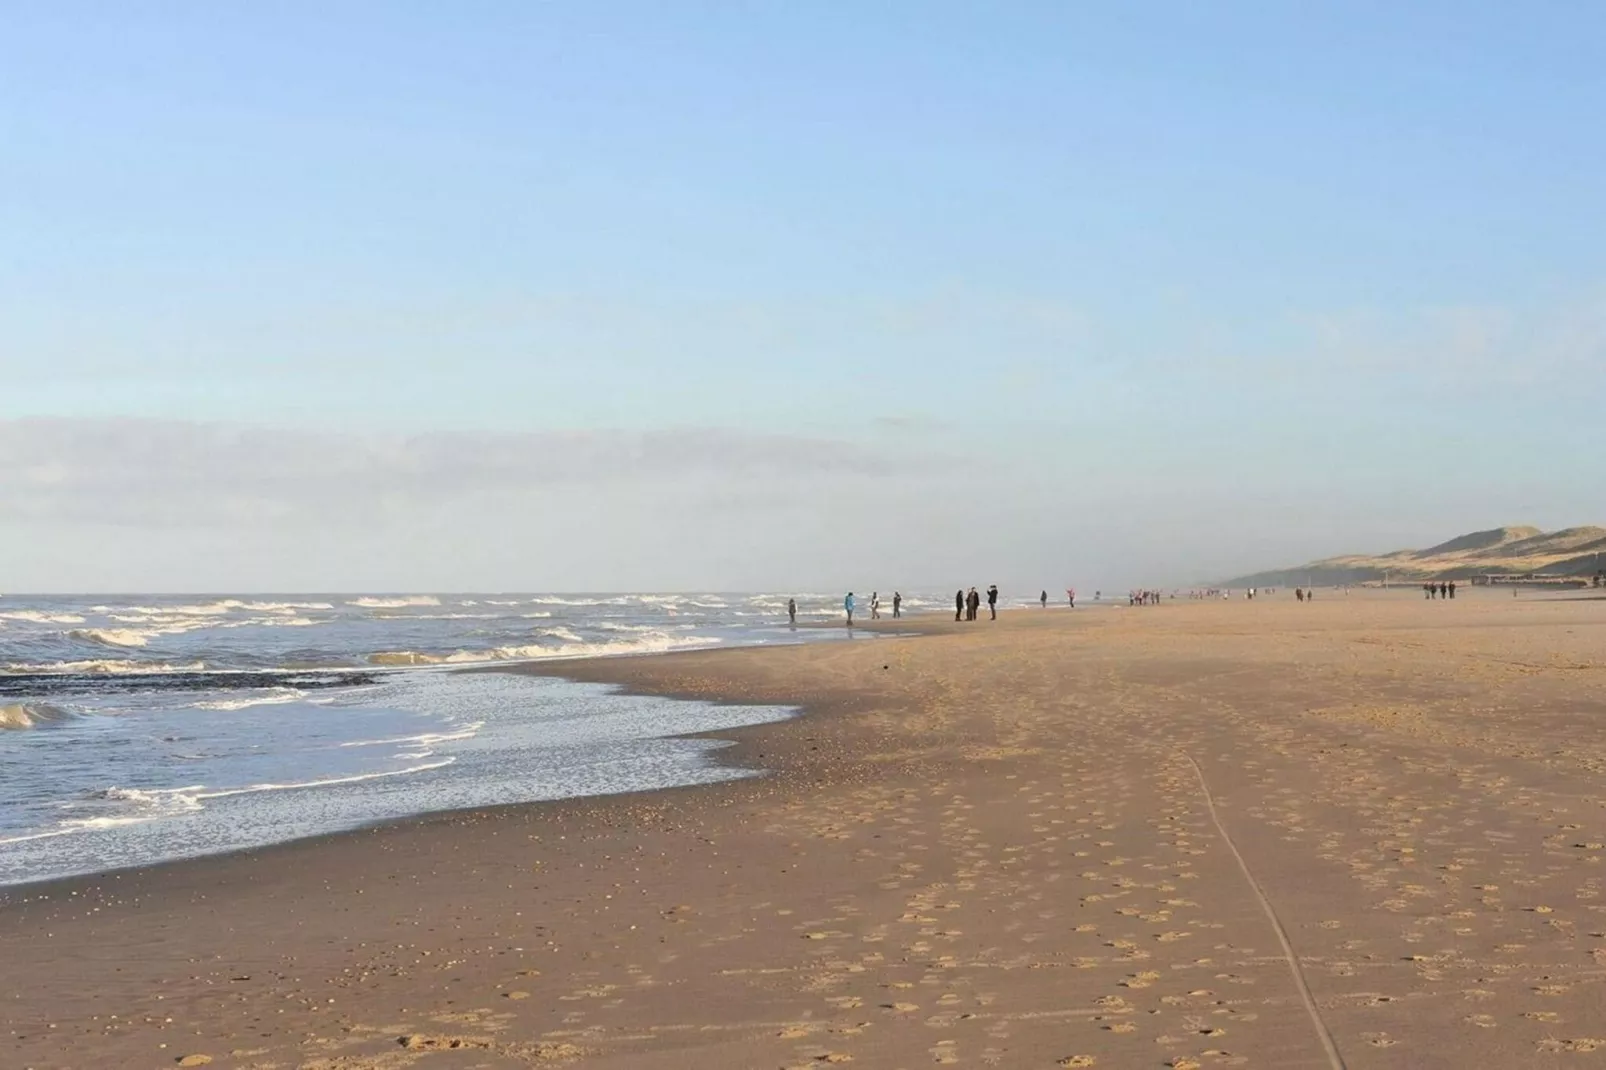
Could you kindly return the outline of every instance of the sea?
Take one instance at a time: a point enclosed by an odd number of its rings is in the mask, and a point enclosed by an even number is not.
[[[0,596],[0,885],[12,885],[255,847],[428,812],[662,788],[754,775],[713,760],[721,742],[680,736],[786,718],[792,709],[722,705],[624,694],[609,687],[510,673],[460,671],[531,661],[846,639],[847,629],[805,626],[841,618],[840,594],[390,594],[272,596]],[[945,604],[934,596],[905,599],[910,613]],[[786,598],[797,598],[800,628],[788,626]]]

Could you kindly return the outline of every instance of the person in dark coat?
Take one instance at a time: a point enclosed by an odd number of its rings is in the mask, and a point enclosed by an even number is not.
[[[966,601],[964,589],[962,588],[956,591],[956,606],[955,621],[957,622],[962,620],[964,614]]]

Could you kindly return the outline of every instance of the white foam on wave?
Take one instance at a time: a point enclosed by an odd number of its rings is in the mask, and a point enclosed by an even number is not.
[[[284,704],[298,701],[306,697],[306,692],[295,688],[281,687],[274,687],[252,694],[235,698],[209,700],[192,703],[189,708],[220,711],[232,711],[259,706]]]
[[[554,595],[543,595],[531,599],[532,604],[543,605],[557,605],[577,607],[590,607],[608,605],[625,605],[629,604],[630,599],[626,597],[615,597],[598,599],[592,598],[572,599]]]
[[[341,748],[412,744],[428,746],[451,741],[473,738],[484,725],[485,721],[475,721],[451,732],[425,733],[417,735],[385,739],[351,741],[340,744]]]
[[[539,635],[558,639],[568,643],[584,643],[584,638],[566,627],[559,626],[540,630]]]
[[[88,628],[86,629],[73,629],[67,633],[69,637],[80,641],[96,643],[102,645],[122,647],[144,647],[150,638],[161,633],[159,629],[130,629]]]
[[[0,619],[29,623],[72,624],[80,624],[85,622],[85,617],[69,613],[52,613],[36,610],[17,610],[0,613]]]
[[[430,771],[452,764],[457,759],[448,756],[437,761],[421,763],[404,768],[300,782],[254,784],[236,788],[207,789],[205,784],[166,789],[142,789],[115,787],[96,793],[99,800],[129,804],[136,809],[131,813],[64,819],[53,829],[35,831],[0,839],[0,846],[79,833],[111,830],[197,812],[204,809],[204,801],[261,793],[323,788]]]
[[[9,663],[0,667],[0,671],[12,673],[67,674],[103,674],[112,675],[138,673],[173,673],[206,671],[206,665],[199,661],[183,664],[105,659],[39,663]]]
[[[225,628],[260,627],[310,627],[329,623],[329,621],[321,621],[299,616],[275,616],[269,617],[248,618],[244,620],[227,622],[219,626]]]
[[[333,604],[325,602],[274,602],[236,599],[231,598],[205,603],[166,605],[131,605],[114,607],[102,606],[93,607],[94,612],[122,617],[151,618],[171,618],[222,617],[237,612],[248,612],[291,615],[304,610],[332,610]]]
[[[363,597],[347,601],[347,605],[362,608],[403,608],[419,606],[438,606],[442,604],[437,597],[428,595],[416,595],[412,596],[384,597]]]
[[[28,841],[52,838],[71,834],[83,830],[76,828],[58,828],[53,830],[29,833],[10,837],[0,838],[0,846],[22,843]]]
[[[497,620],[504,619],[509,615],[500,613],[444,613],[436,614],[414,613],[399,613],[393,614],[379,613],[374,615],[380,619],[393,619],[413,621],[422,620]]]
[[[66,720],[70,716],[68,712],[58,707],[41,704],[14,704],[0,706],[0,730],[15,730],[32,728],[43,724]]]
[[[370,664],[387,666],[468,665],[494,662],[562,658],[601,657],[656,653],[719,644],[722,640],[715,637],[693,636],[672,636],[659,631],[636,640],[594,643],[580,642],[558,646],[530,645],[496,647],[489,650],[464,650],[442,655],[411,651],[380,652],[368,656]]]
[[[197,800],[209,800],[263,792],[297,790],[361,782],[428,771],[455,763],[455,757],[447,757],[440,760],[401,769],[375,772],[311,781],[280,784],[274,783],[264,783],[233,789],[227,789],[208,792],[204,790],[193,797]]]

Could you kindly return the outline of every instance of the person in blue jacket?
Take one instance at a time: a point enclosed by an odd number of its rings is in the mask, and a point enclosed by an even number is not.
[[[851,627],[853,624],[853,616],[855,605],[855,600],[852,592],[848,592],[844,600],[844,607],[846,614],[847,626]]]

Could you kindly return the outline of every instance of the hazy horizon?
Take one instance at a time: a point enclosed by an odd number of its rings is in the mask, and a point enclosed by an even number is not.
[[[1508,524],[1558,528],[1604,521],[1606,374],[1606,145],[1593,117],[1606,109],[1606,79],[1593,52],[1606,9],[1354,4],[1281,11],[1254,4],[1147,3],[1106,11],[1027,2],[989,9],[954,3],[723,10],[630,3],[528,5],[485,1],[449,12],[402,4],[137,11],[71,1],[11,14],[0,116],[0,592],[832,591],[1000,584],[1009,592],[1188,585],[1350,553],[1383,553]]]

